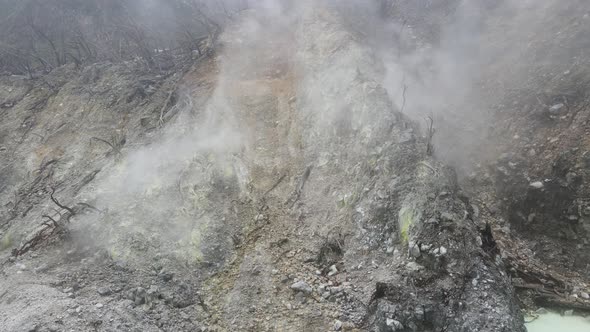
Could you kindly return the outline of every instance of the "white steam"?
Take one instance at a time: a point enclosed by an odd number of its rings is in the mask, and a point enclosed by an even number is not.
[[[100,173],[105,175],[82,196],[107,213],[85,217],[80,229],[92,229],[96,242],[105,244],[114,256],[129,258],[132,254],[127,249],[135,235],[151,237],[162,251],[170,250],[185,258],[187,253],[197,260],[203,259],[203,249],[213,229],[242,222],[230,205],[230,201],[240,197],[250,190],[253,169],[282,162],[283,154],[257,143],[264,134],[256,121],[264,122],[267,115],[254,116],[242,107],[247,98],[266,94],[269,87],[257,85],[256,80],[272,80],[282,77],[292,70],[295,61],[308,61],[307,66],[316,70],[293,73],[301,92],[305,92],[306,108],[302,114],[306,121],[313,121],[317,127],[332,130],[330,125],[346,119],[355,129],[367,124],[385,123],[380,110],[350,108],[356,95],[343,96],[338,103],[325,104],[329,91],[341,91],[343,86],[353,85],[359,72],[372,77],[364,88],[379,91],[384,86],[396,107],[420,123],[427,115],[433,115],[437,129],[437,156],[468,171],[472,152],[482,147],[487,128],[493,120],[488,112],[490,96],[483,94],[480,85],[484,74],[481,70],[490,60],[495,48],[486,44],[487,17],[508,10],[530,10],[531,5],[506,3],[490,10],[481,2],[462,1],[449,17],[437,26],[438,33],[429,41],[411,21],[383,21],[380,2],[353,0],[343,1],[297,2],[264,0],[250,3],[251,9],[234,17],[222,39],[217,86],[210,100],[203,109],[184,108],[172,123],[167,124],[159,141],[127,153],[123,161]],[[302,20],[306,11],[320,11],[330,7],[341,14],[360,43],[371,46],[376,52],[366,52],[367,48],[359,47],[345,50],[351,55],[333,60],[324,54],[319,58],[325,62],[311,64],[315,59],[304,57],[325,50],[333,52],[356,43],[330,44],[337,37],[304,42],[310,49],[301,49],[293,35],[296,28],[309,23]],[[285,144],[289,154],[297,153],[293,142],[279,141],[275,144]],[[221,246],[230,241],[228,233],[214,240]],[[367,68],[357,68],[358,63],[367,63]],[[305,141],[312,142],[316,138],[306,137]],[[372,105],[385,109],[389,105]],[[364,61],[346,62],[360,58]]]

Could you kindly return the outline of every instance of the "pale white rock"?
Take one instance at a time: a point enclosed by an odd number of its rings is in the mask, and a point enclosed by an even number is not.
[[[334,331],[340,331],[342,328],[342,322],[339,320],[335,320],[333,327]]]
[[[339,272],[335,265],[331,265],[333,266],[330,266],[330,270],[329,271],[328,276],[332,276],[337,274]]]

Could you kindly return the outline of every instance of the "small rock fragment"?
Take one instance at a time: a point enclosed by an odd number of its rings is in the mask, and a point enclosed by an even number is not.
[[[101,287],[97,289],[98,294],[102,296],[107,296],[111,294],[112,292],[112,290],[108,287]]]
[[[438,224],[439,221],[435,218],[431,218],[427,220],[426,223],[429,224]]]
[[[141,305],[145,303],[146,294],[146,290],[144,288],[140,287],[139,287],[133,292],[134,298],[133,298],[135,305]]]
[[[425,268],[424,267],[415,262],[412,261],[412,262],[407,263],[406,267],[409,271],[416,272],[421,270]]]
[[[334,331],[340,331],[342,329],[342,325],[343,325],[341,321],[339,320],[335,320],[333,327]]]
[[[421,254],[419,246],[414,243],[415,242],[410,242],[409,245],[409,253],[410,257],[418,258]]]
[[[441,220],[445,222],[451,222],[455,219],[453,215],[454,214],[452,214],[448,212],[443,212],[441,215]]]
[[[47,329],[48,332],[56,332],[60,331],[60,327],[56,324],[52,324],[48,326]]]
[[[479,236],[477,236],[476,239],[476,244],[480,247],[484,246],[483,245],[483,242],[481,237]]]
[[[389,328],[390,326],[391,331],[398,331],[403,329],[403,325],[398,321],[393,319],[387,318],[386,320],[386,324]]]
[[[331,286],[330,291],[333,294],[337,294],[343,291],[342,287],[332,287]]]
[[[425,316],[424,308],[421,306],[420,306],[416,308],[414,314],[417,320],[421,321],[424,320],[424,314]]]
[[[173,279],[174,275],[174,274],[165,270],[163,270],[159,272],[158,277],[165,282],[171,281]]]
[[[420,248],[421,252],[427,252],[431,249],[432,245],[422,244],[421,243]]]
[[[301,304],[305,304],[307,301],[306,295],[302,292],[297,292],[294,297],[297,302]]]
[[[335,265],[331,265],[329,271],[328,276],[332,276],[337,274],[339,272]]]
[[[548,312],[548,310],[544,308],[540,307],[542,308],[540,308],[535,311],[535,313],[540,315],[547,314]]]
[[[290,286],[291,289],[295,291],[301,292],[307,294],[313,293],[312,292],[313,290],[311,286],[305,282],[303,281],[298,281]]]
[[[549,113],[552,115],[559,115],[566,110],[565,105],[566,104],[560,103],[554,105],[549,108]]]

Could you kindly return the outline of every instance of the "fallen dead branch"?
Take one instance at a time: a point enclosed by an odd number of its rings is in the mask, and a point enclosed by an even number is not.
[[[548,294],[539,294],[533,299],[537,305],[549,308],[555,308],[574,309],[579,311],[590,312],[590,301],[582,301],[578,299],[570,299],[560,296]]]
[[[503,246],[503,252],[509,254],[505,261],[508,269],[515,278],[513,282],[514,287],[528,295],[533,300],[536,305],[548,308],[552,308],[573,309],[586,312],[590,312],[590,301],[569,296],[572,291],[572,276],[567,276],[548,269],[544,266],[533,259],[514,253],[514,249],[509,247]],[[501,243],[508,244],[509,242],[505,240]]]

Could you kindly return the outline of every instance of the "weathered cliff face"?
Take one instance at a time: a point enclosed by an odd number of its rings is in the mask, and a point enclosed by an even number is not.
[[[395,108],[383,86],[383,64],[362,38],[345,24],[336,8],[317,6],[282,11],[278,8],[246,12],[221,36],[219,57],[202,60],[183,77],[154,75],[138,81],[137,74],[114,65],[95,65],[80,72],[63,67],[64,79],[58,71],[26,89],[10,80],[4,90],[14,89],[5,99],[2,144],[10,158],[3,159],[0,193],[9,204],[3,206],[2,253],[5,260],[0,290],[7,300],[0,303],[0,322],[10,330],[111,330],[316,331],[320,330],[397,331],[524,331],[522,318],[494,241],[458,187],[454,172],[427,154],[427,141],[416,125]],[[39,234],[43,235],[29,247],[22,245]],[[184,89],[171,93],[178,81]],[[71,211],[52,202],[52,196]],[[54,218],[56,224],[39,225]]]

